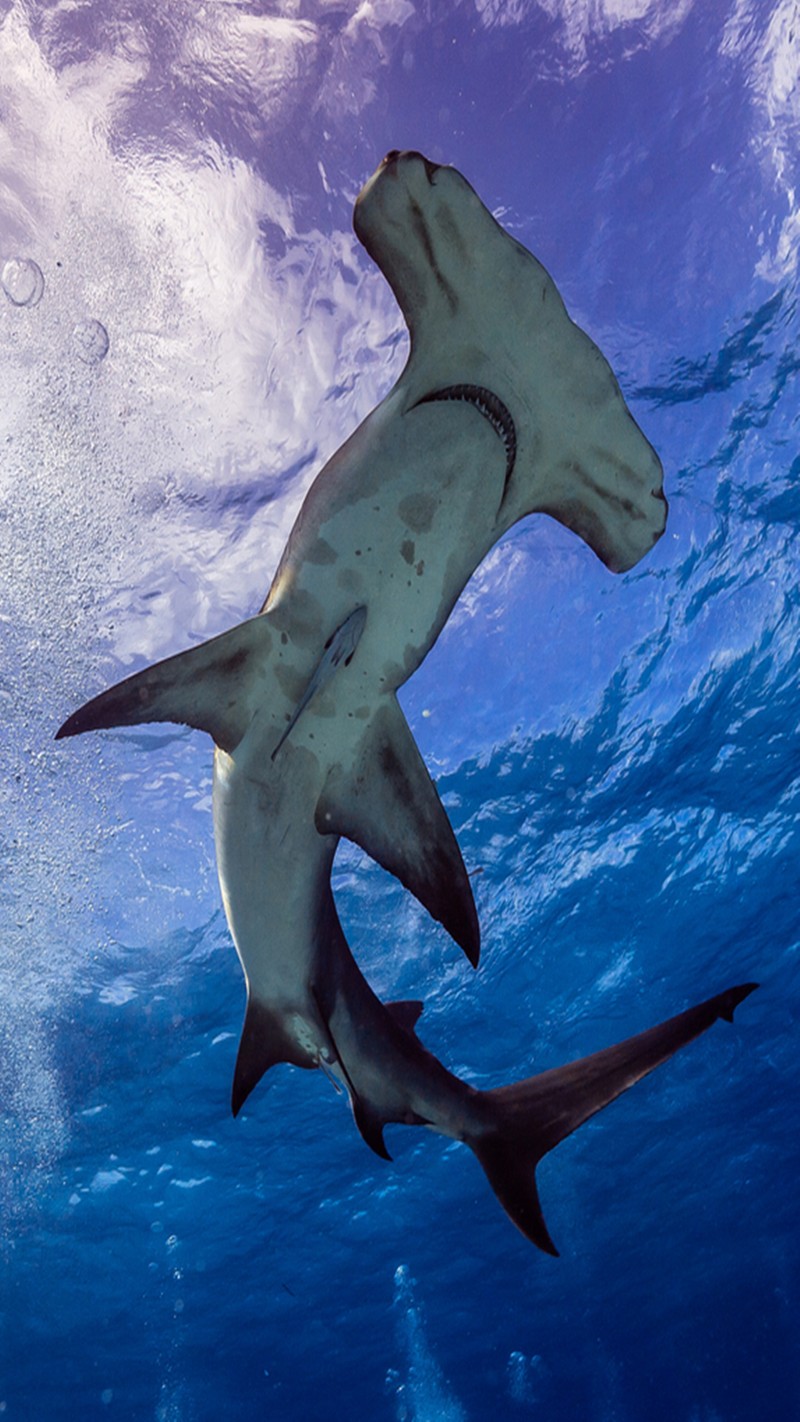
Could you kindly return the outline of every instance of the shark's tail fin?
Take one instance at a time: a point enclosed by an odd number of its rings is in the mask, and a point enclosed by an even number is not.
[[[758,985],[750,982],[727,991],[659,1025],[600,1052],[509,1086],[483,1093],[483,1103],[488,1106],[489,1129],[478,1138],[469,1140],[503,1208],[523,1234],[546,1253],[557,1254],[543,1217],[535,1181],[535,1169],[540,1159],[593,1115],[721,1018],[732,1022],[734,1010]]]

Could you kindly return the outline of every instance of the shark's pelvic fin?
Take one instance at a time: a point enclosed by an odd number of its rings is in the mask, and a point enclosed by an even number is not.
[[[523,1234],[547,1253],[558,1254],[543,1219],[535,1181],[535,1169],[540,1159],[587,1120],[721,1018],[732,1022],[734,1009],[756,988],[755,982],[733,988],[646,1031],[600,1052],[518,1083],[484,1093],[484,1100],[489,1108],[491,1127],[485,1135],[467,1142],[475,1152],[501,1204]]]
[[[472,964],[477,966],[480,942],[478,921],[470,883],[454,832],[395,696],[386,696],[364,730],[352,771],[348,774],[339,766],[332,768],[318,804],[314,821],[320,833],[334,833],[351,839],[408,888],[463,949]]]
[[[340,664],[348,665],[358,645],[366,623],[367,611],[366,606],[359,606],[351,613],[326,642],[323,651],[292,716],[270,757],[273,761],[312,698],[329,683]]]
[[[177,722],[208,732],[219,747],[231,753],[247,730],[251,714],[247,689],[251,682],[254,664],[269,657],[273,635],[265,618],[255,617],[196,647],[162,661],[106,690],[71,715],[58,730],[56,739],[94,730],[159,721]]]

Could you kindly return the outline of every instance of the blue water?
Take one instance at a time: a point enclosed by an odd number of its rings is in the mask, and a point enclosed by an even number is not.
[[[800,1414],[797,1193],[799,1141],[797,860],[800,836],[798,319],[800,20],[794,0],[552,0],[211,4],[100,0],[79,6],[0,0],[0,265],[20,259],[5,277],[21,303],[0,295],[0,863],[0,1414],[27,1422],[98,1419],[464,1422],[500,1417],[562,1422],[789,1422]],[[518,526],[480,569],[403,702],[474,874],[485,949],[477,976],[402,889],[353,848],[341,849],[334,883],[349,942],[380,996],[425,998],[422,1036],[447,1064],[479,1085],[495,1085],[606,1045],[740,980],[762,982],[730,1028],[722,1024],[550,1155],[539,1170],[543,1209],[562,1258],[539,1255],[507,1222],[468,1151],[422,1132],[388,1131],[393,1166],[372,1157],[323,1076],[278,1068],[234,1123],[227,1108],[244,992],[218,900],[210,814],[210,747],[201,735],[163,727],[53,744],[66,713],[130,669],[223,630],[258,607],[313,474],[394,381],[405,357],[405,330],[387,288],[350,233],[351,202],[384,151],[409,146],[459,167],[503,223],[549,267],[573,315],[605,349],[640,424],[663,456],[671,513],[666,537],[634,572],[614,579],[572,535],[544,518]]]

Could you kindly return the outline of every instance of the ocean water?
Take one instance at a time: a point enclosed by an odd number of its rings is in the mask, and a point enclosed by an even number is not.
[[[0,1414],[27,1422],[115,1419],[376,1422],[788,1422],[800,1416],[798,1181],[800,1110],[797,875],[800,812],[798,319],[800,18],[796,0],[257,0],[247,3],[0,0],[0,860]],[[504,224],[551,270],[571,313],[607,353],[636,417],[663,458],[671,518],[664,538],[635,571],[615,579],[575,537],[544,517],[519,524],[478,571],[402,701],[473,871],[485,947],[477,975],[404,891],[357,850],[343,845],[334,870],[337,901],[356,957],[382,998],[423,997],[422,1038],[452,1068],[478,1085],[497,1085],[607,1045],[741,980],[762,983],[729,1027],[722,1023],[548,1156],[538,1171],[544,1212],[562,1257],[540,1255],[507,1222],[469,1151],[423,1132],[390,1128],[391,1165],[372,1156],[322,1074],[276,1068],[233,1122],[228,1099],[245,994],[215,884],[208,739],[167,725],[54,743],[55,728],[80,702],[133,669],[222,631],[258,608],[310,479],[395,380],[406,354],[406,332],[389,290],[351,233],[352,200],[385,151],[399,146],[456,164]]]

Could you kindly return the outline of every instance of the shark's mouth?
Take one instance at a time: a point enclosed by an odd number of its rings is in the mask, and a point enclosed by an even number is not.
[[[416,408],[420,405],[438,401],[453,401],[466,403],[473,406],[489,423],[502,442],[506,457],[506,467],[501,507],[506,494],[516,458],[517,438],[513,417],[505,404],[494,392],[485,387],[471,384],[458,384],[433,391],[420,398],[411,408]]]

